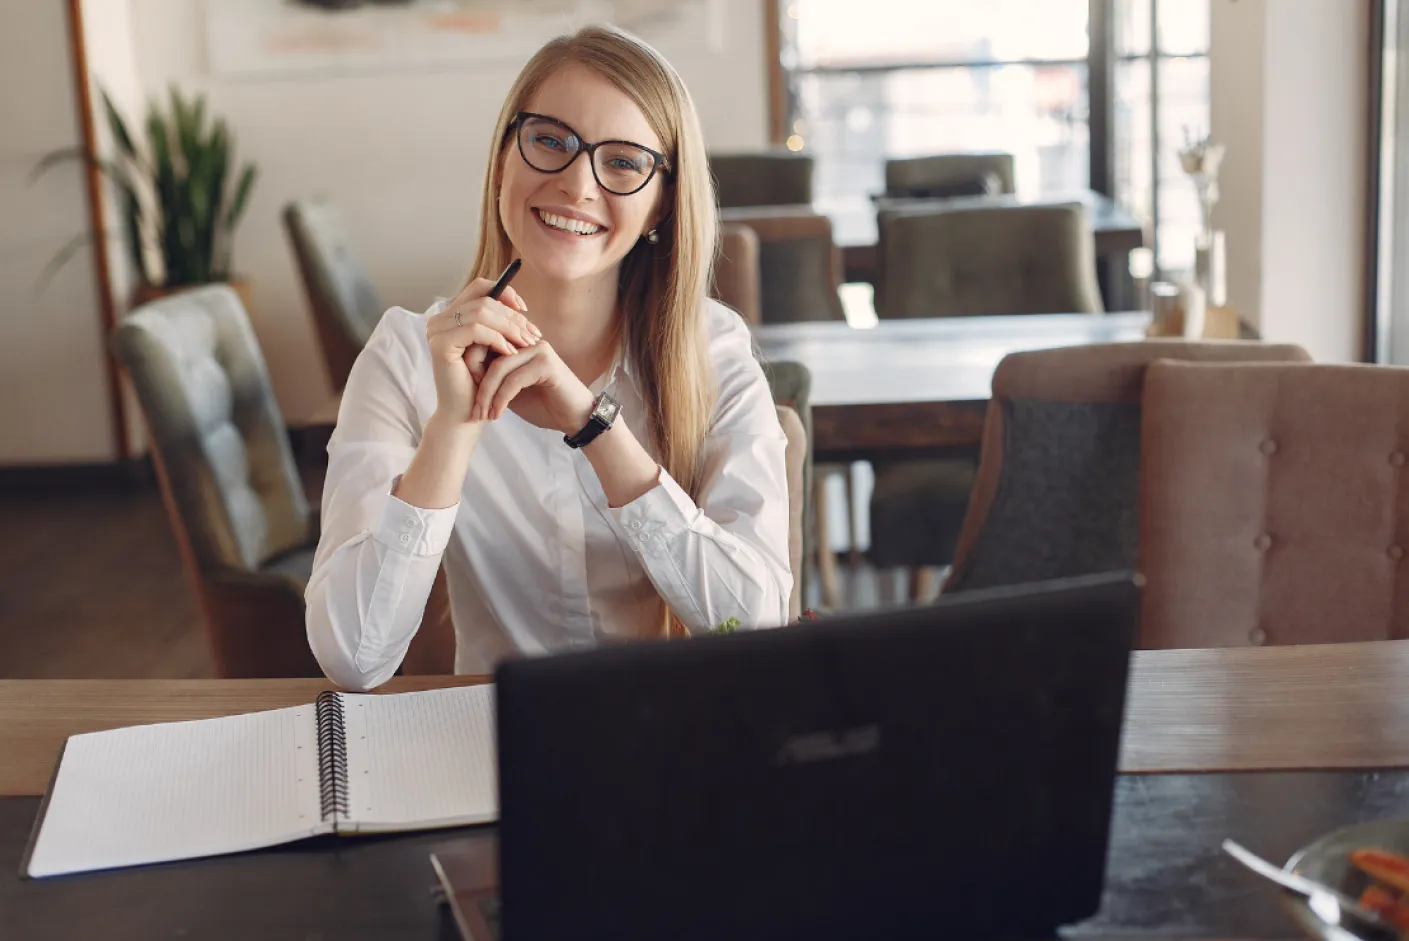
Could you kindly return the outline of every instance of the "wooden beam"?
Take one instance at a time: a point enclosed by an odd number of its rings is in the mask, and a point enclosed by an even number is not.
[[[99,170],[90,162],[85,161],[85,186],[93,244],[93,261],[99,308],[104,370],[108,392],[113,451],[118,462],[130,459],[123,392],[118,368],[109,342],[116,325],[116,306],[113,298],[106,242],[106,228],[102,181]],[[81,147],[96,154],[98,146],[83,30],[82,0],[67,0],[70,51],[80,123]]]
[[[780,145],[785,142],[787,135],[786,77],[781,62],[781,15],[780,0],[764,0],[763,4],[765,53],[768,82],[768,117],[769,139],[772,144]]]

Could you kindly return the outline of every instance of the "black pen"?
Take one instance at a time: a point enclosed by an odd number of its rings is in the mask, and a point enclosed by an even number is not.
[[[504,270],[488,293],[487,298],[497,300],[521,267],[521,258],[514,258]]]

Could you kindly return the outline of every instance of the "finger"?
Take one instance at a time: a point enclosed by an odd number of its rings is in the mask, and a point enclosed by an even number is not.
[[[497,419],[502,416],[516,396],[525,389],[538,383],[543,373],[542,359],[535,357],[510,373],[506,376],[495,393],[489,409],[489,414],[492,419]]]
[[[472,377],[477,384],[482,380],[491,350],[483,345],[474,345],[464,352],[464,359]]]
[[[528,306],[521,296],[515,290],[512,286],[507,286],[502,293],[499,299],[508,306],[523,314],[527,314],[528,310]]]
[[[485,371],[483,379],[478,382],[474,406],[471,411],[472,420],[486,420],[490,413],[489,407],[500,385],[508,375],[528,361],[531,357],[530,351],[523,351],[512,355],[498,357]]]
[[[487,347],[511,356],[518,348],[512,342],[497,331],[483,324],[473,324],[440,332],[431,338],[431,342],[438,345],[443,345],[456,352],[450,355],[463,355],[465,351],[477,345]]]
[[[533,346],[541,337],[541,331],[519,312],[497,301],[486,299],[477,299],[461,306],[449,308],[434,316],[427,326],[428,335],[468,327],[476,323],[482,323],[492,328],[522,347]],[[456,320],[457,310],[460,315],[458,324]]]

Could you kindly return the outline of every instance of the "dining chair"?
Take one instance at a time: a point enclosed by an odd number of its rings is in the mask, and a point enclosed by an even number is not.
[[[875,298],[877,316],[887,318],[1102,312],[1103,306],[1095,269],[1094,238],[1085,207],[1080,203],[1027,205],[997,204],[980,200],[957,200],[880,210],[878,214],[878,273]]]
[[[287,204],[283,211],[283,224],[295,256],[306,296],[310,306],[330,381],[335,392],[342,390],[353,365],[386,309],[351,247],[349,238],[336,210],[327,203],[310,200],[296,200]]]
[[[806,207],[757,207],[720,211],[723,225],[745,225],[753,231],[758,241],[759,299],[760,322],[765,324],[846,319],[838,291],[843,275],[841,251],[834,242],[831,219]]]
[[[1151,471],[1151,455],[1142,453],[1141,432],[1156,421],[1149,403],[1141,401],[1146,370],[1157,360],[1204,362],[1305,362],[1310,358],[1299,346],[1238,341],[1194,341],[1161,339],[1012,353],[1003,359],[995,371],[982,439],[979,467],[944,592],[974,590],[1116,570],[1135,570],[1140,539],[1140,476]]]
[[[1409,469],[1409,368],[1363,365],[1159,362],[1151,366],[1144,383],[1146,421],[1142,430],[1141,568],[1146,578],[1140,635],[1141,647],[1211,647],[1325,643],[1409,637]]]
[[[830,595],[834,605],[837,588],[834,558],[826,560],[818,550],[818,520],[825,505],[813,490],[814,473],[811,443],[813,439],[812,412],[810,404],[811,386],[811,373],[804,364],[787,361],[764,361],[762,366],[775,406],[789,408],[796,414],[803,430],[803,440],[807,445],[802,456],[800,483],[804,497],[799,504],[804,511],[800,538],[801,564],[794,567],[794,582],[805,598],[810,579],[810,563],[816,558],[824,596]]]
[[[319,534],[317,509],[309,505],[260,347],[237,294],[229,286],[215,285],[181,292],[138,308],[125,317],[112,338],[115,351],[137,392],[162,497],[203,617],[216,675],[227,677],[322,675],[306,641],[304,595]],[[437,643],[435,629],[448,627],[448,619],[418,634],[413,665],[422,648]],[[442,593],[428,607],[433,619],[444,602]]]
[[[943,198],[988,195],[1014,194],[1015,190],[1014,158],[1012,154],[1003,152],[985,153],[955,153],[912,158],[887,160],[885,164],[885,196],[897,198]]]
[[[740,223],[723,223],[720,228],[720,247],[714,267],[714,282],[711,295],[736,311],[750,325],[758,325],[761,316],[759,254],[758,236],[750,226]]]
[[[787,439],[785,458],[789,507],[789,560],[793,581],[788,603],[788,623],[796,622],[802,611],[802,600],[805,595],[804,573],[806,568],[805,541],[807,510],[807,492],[804,482],[804,468],[810,449],[808,438],[801,419],[795,410],[785,405],[778,405],[776,409],[778,419]]]
[[[810,205],[813,198],[813,157],[778,148],[760,151],[737,153],[712,153],[707,156],[710,171],[714,178],[718,205],[722,208],[791,205]]]
[[[1103,309],[1094,267],[1094,240],[1081,205],[1001,206],[962,202],[880,212],[881,276],[876,286],[876,310],[879,317],[930,317],[1048,313],[1098,313]],[[908,568],[912,601],[929,592],[933,571],[951,564],[977,470],[976,454],[923,460],[877,464],[870,507],[871,562],[880,568]]]

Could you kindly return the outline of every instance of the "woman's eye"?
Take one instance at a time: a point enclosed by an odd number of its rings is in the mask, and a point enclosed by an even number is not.
[[[643,172],[643,167],[635,161],[625,157],[617,157],[612,160],[610,165],[614,169],[633,172]]]
[[[535,145],[544,147],[548,149],[566,149],[564,142],[557,138],[547,135],[541,135],[534,138]]]

